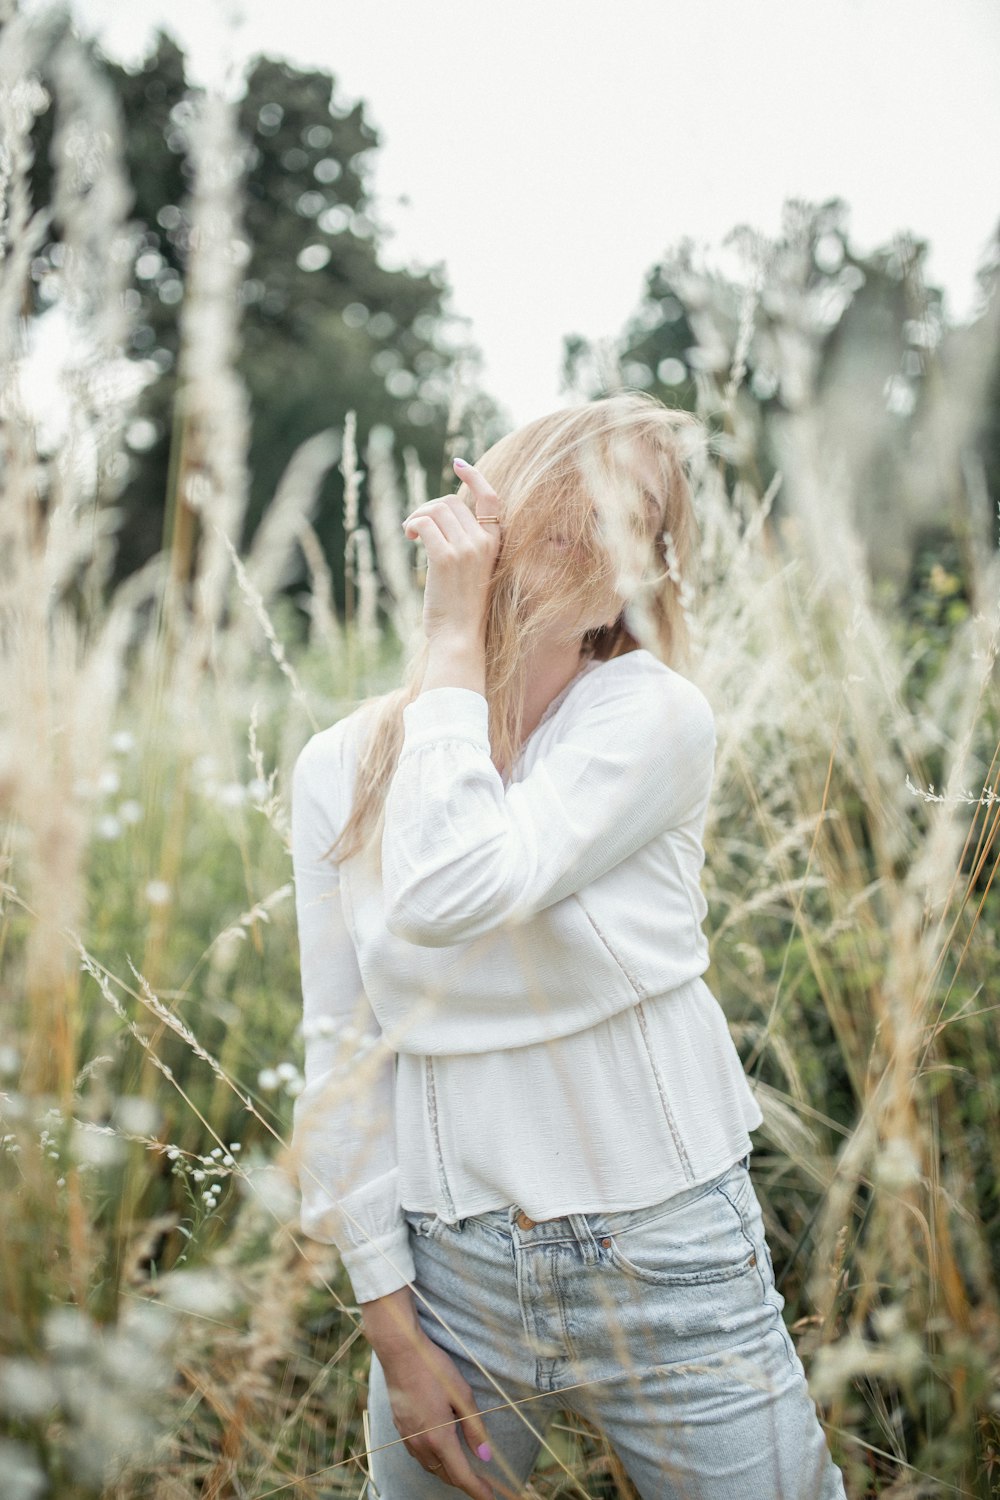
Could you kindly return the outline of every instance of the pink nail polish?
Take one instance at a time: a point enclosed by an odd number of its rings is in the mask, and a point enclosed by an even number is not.
[[[490,1462],[492,1458],[492,1453],[490,1447],[487,1443],[482,1443],[477,1449],[477,1454],[483,1462]]]
[[[453,464],[457,467],[469,467],[465,460],[457,457],[453,459]]]

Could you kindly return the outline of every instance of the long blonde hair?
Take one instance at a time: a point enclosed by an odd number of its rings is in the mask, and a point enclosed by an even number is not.
[[[669,408],[644,391],[626,391],[548,414],[503,437],[474,463],[497,493],[502,543],[490,584],[486,623],[486,692],[491,748],[495,765],[511,766],[520,747],[527,660],[535,646],[572,607],[592,610],[612,586],[625,605],[615,622],[580,634],[582,659],[608,660],[644,646],[675,669],[685,664],[691,650],[685,607],[691,590],[696,524],[685,463],[706,438],[702,423],[690,412]],[[423,639],[407,665],[401,687],[360,704],[371,707],[366,737],[360,748],[351,814],[327,854],[342,861],[368,848],[379,859],[386,795],[402,748],[404,707],[419,695],[430,648]],[[464,483],[456,493],[474,509],[474,495]],[[538,586],[538,559],[545,561],[544,588]]]

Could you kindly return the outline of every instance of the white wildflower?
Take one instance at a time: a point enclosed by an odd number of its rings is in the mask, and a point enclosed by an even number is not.
[[[158,907],[167,905],[171,899],[171,891],[168,883],[157,878],[146,883],[145,896],[147,901],[151,906]]]

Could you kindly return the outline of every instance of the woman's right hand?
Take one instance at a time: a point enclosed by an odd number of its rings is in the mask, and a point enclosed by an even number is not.
[[[484,648],[489,587],[501,546],[499,523],[481,522],[479,516],[497,516],[500,502],[493,489],[473,465],[463,465],[459,475],[474,499],[474,510],[458,495],[445,495],[419,505],[402,522],[406,536],[424,543],[428,564],[423,604],[423,625],[428,641],[435,647]]]
[[[494,1487],[473,1472],[460,1439],[460,1432],[471,1450],[485,1449],[478,1455],[484,1459],[489,1452],[487,1430],[478,1412],[472,1390],[449,1355],[425,1334],[414,1317],[412,1326],[401,1330],[398,1318],[391,1337],[379,1338],[373,1313],[378,1304],[363,1304],[367,1333],[384,1371],[394,1422],[406,1448],[425,1470],[476,1500],[494,1500]]]

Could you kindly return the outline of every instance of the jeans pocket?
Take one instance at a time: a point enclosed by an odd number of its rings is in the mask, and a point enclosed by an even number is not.
[[[757,1265],[757,1251],[743,1212],[749,1178],[738,1163],[702,1195],[675,1211],[653,1212],[638,1210],[634,1222],[619,1220],[612,1234],[600,1240],[612,1265],[627,1276],[658,1286],[692,1286],[725,1282],[749,1275]],[[662,1207],[669,1210],[669,1199]]]

